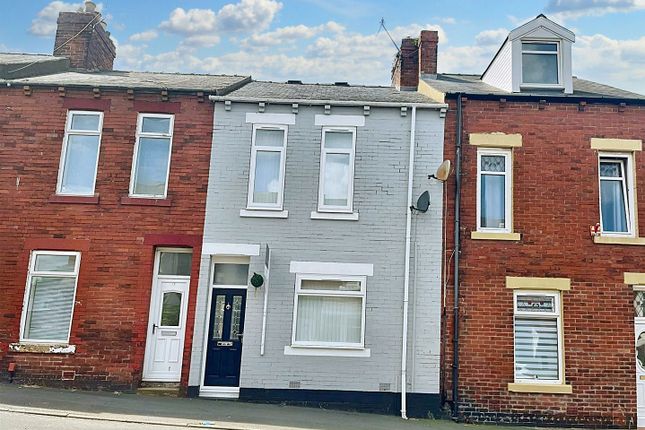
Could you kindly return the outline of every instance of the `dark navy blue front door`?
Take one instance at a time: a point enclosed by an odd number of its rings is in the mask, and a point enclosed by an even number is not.
[[[246,290],[240,289],[220,289],[214,288],[212,292],[212,296],[205,371],[204,386],[229,386],[234,387],[239,386],[240,367],[244,326],[245,303],[246,299]]]

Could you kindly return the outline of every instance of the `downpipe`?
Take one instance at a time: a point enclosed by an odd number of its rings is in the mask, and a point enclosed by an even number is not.
[[[409,274],[410,270],[411,238],[412,197],[414,172],[415,145],[416,131],[416,106],[412,106],[411,119],[410,145],[408,175],[407,205],[406,220],[404,278],[402,336],[401,382],[401,418],[408,419],[407,414],[407,359],[408,337],[409,288],[410,280]]]
[[[453,353],[452,376],[452,393],[453,407],[452,414],[454,419],[459,418],[459,394],[458,390],[459,372],[459,269],[459,259],[461,250],[460,237],[460,219],[462,159],[462,144],[463,124],[462,101],[462,93],[457,95],[457,106],[456,143],[455,192],[454,241],[455,245],[454,256],[454,288],[453,311]]]

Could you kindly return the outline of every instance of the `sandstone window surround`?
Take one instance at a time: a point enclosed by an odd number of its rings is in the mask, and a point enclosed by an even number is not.
[[[493,133],[471,133],[469,137],[469,144],[477,147],[477,185],[476,202],[477,212],[476,231],[471,232],[471,239],[480,240],[494,240],[517,241],[521,240],[521,234],[514,232],[513,213],[513,148],[522,147],[522,134],[507,134],[499,132]]]
[[[639,237],[638,206],[638,200],[636,190],[636,154],[642,150],[642,140],[635,139],[591,138],[591,149],[598,151],[599,211],[600,216],[601,234],[594,237],[594,242],[601,244],[626,245],[645,245],[645,237]]]
[[[564,310],[562,303],[562,294],[570,289],[570,279],[564,278],[506,277],[506,287],[513,290],[514,310],[514,382],[508,384],[508,390],[512,392],[535,393],[572,394],[572,386],[566,383],[565,373],[564,334],[563,326]],[[528,347],[530,344],[538,347]]]

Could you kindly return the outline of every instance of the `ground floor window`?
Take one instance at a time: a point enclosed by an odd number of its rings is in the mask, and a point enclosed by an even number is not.
[[[297,274],[295,291],[292,345],[297,346],[326,347],[344,347],[363,348],[364,344],[365,288],[366,280],[365,276],[348,276]]]
[[[76,252],[44,251],[33,251],[31,256],[28,274],[23,311],[21,331],[21,341],[42,342],[54,342],[67,343],[69,339],[70,329],[75,299],[75,295],[80,263],[80,253]]]
[[[552,383],[562,383],[562,324],[559,292],[515,291],[514,298],[514,312],[515,382]]]

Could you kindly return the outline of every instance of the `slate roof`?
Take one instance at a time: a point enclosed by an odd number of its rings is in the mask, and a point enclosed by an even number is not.
[[[262,81],[253,81],[230,93],[226,97],[242,99],[264,100],[273,99],[298,102],[315,101],[376,103],[380,102],[405,104],[420,103],[437,103],[436,101],[415,91],[399,91],[392,87],[376,86],[351,86],[344,83],[338,84],[317,84],[285,83]]]
[[[52,55],[44,54],[20,53],[6,53],[0,52],[0,64],[18,64],[36,62],[57,61],[61,59],[61,57],[56,57]]]
[[[541,90],[537,89],[529,91],[523,91],[520,93],[511,93],[484,83],[478,75],[452,74],[439,74],[437,75],[422,75],[421,78],[424,82],[436,90],[448,94],[462,93],[472,95],[486,95],[512,98],[513,97],[551,97],[574,98],[600,98],[645,100],[645,96],[606,85],[583,79],[573,77],[573,94],[565,94],[561,91],[553,90]]]
[[[61,72],[67,70],[69,66],[69,60],[66,58],[43,54],[11,53],[4,53],[0,52],[0,79],[5,79],[20,78],[28,76],[38,75]]]
[[[154,89],[166,89],[178,91],[202,91],[217,94],[223,94],[234,89],[251,79],[247,76],[167,73],[120,71],[81,72],[69,71],[65,72],[10,80],[13,85],[44,85],[72,87]]]

